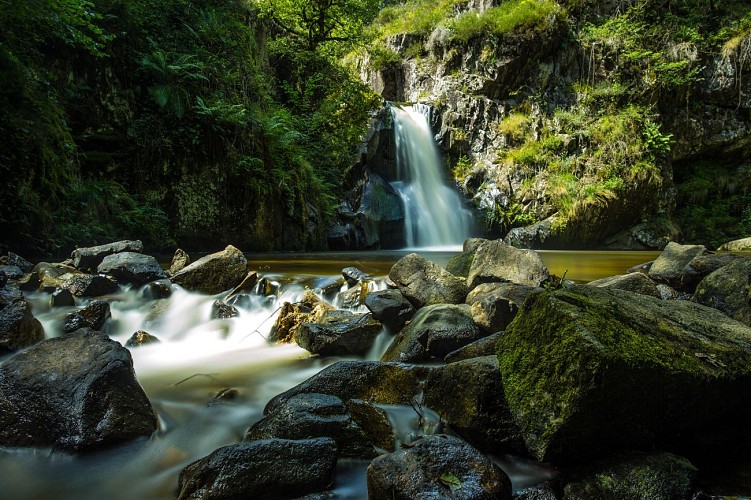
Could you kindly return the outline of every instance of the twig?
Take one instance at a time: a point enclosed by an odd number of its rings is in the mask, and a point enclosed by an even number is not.
[[[202,376],[210,378],[214,380],[216,380],[215,376],[220,374],[216,373],[212,373],[208,374],[202,373],[196,373],[172,385],[172,387],[175,387],[195,377]]]

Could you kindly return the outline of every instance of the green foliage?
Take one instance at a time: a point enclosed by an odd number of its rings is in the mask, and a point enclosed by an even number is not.
[[[521,28],[540,28],[559,17],[562,13],[560,6],[553,0],[508,0],[497,6],[480,13],[469,11],[457,17],[450,22],[449,26],[453,33],[454,39],[464,42],[476,37],[486,35],[502,35]]]

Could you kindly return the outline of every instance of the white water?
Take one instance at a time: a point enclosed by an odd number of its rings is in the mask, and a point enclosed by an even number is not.
[[[409,108],[391,107],[394,121],[396,150],[397,181],[392,183],[400,194],[405,206],[405,226],[407,246],[411,248],[418,247],[459,247],[469,235],[472,219],[470,211],[464,208],[459,194],[446,184],[442,162],[429,123],[429,106],[416,104]]]

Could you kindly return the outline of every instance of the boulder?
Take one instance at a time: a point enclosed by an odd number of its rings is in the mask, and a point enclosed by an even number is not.
[[[172,294],[171,282],[167,279],[162,279],[149,282],[143,288],[141,292],[144,298],[150,300],[156,300],[169,298]]]
[[[170,277],[180,271],[190,264],[190,258],[188,254],[183,250],[178,248],[175,252],[171,261],[171,264],[167,272]]]
[[[717,309],[730,317],[747,325],[751,325],[751,259],[742,258],[715,271],[702,280],[697,287],[693,300],[701,304]]]
[[[389,277],[398,287],[404,296],[417,308],[429,305],[444,303],[453,304],[463,303],[468,291],[463,280],[451,274],[433,262],[426,259],[413,252],[399,260],[390,270]]]
[[[82,328],[90,328],[94,330],[101,331],[108,319],[111,318],[111,311],[109,303],[105,301],[97,300],[90,303],[78,311],[70,314],[66,317],[63,329],[64,333],[70,333]]]
[[[414,363],[433,361],[440,361],[449,353],[481,338],[483,335],[473,321],[469,307],[465,305],[437,304],[420,309],[412,320],[394,339],[381,358],[382,361],[396,361]]]
[[[355,310],[364,304],[365,299],[369,293],[369,289],[368,285],[365,281],[364,283],[358,284],[338,294],[338,297],[334,300],[340,309]]]
[[[746,259],[745,257],[729,253],[719,254],[712,253],[700,255],[691,260],[684,268],[681,280],[681,288],[687,292],[693,293],[700,282],[707,276],[717,270],[733,262]]]
[[[576,285],[566,289],[532,294],[498,343],[498,357],[506,398],[510,408],[520,426],[529,451],[539,460],[564,462],[626,448],[652,447],[661,443],[679,441],[684,444],[706,431],[721,427],[748,435],[746,420],[751,412],[751,329],[710,308],[685,301],[667,301],[619,290]],[[717,452],[723,449],[719,434],[712,444]]]
[[[54,263],[40,262],[33,268],[31,272],[19,280],[18,284],[23,291],[39,291],[43,281],[47,280],[48,282],[58,277],[68,273],[78,273],[77,269],[66,264],[58,263]]]
[[[727,242],[719,247],[717,251],[738,252],[747,252],[751,251],[751,237],[741,239]]]
[[[72,293],[67,289],[63,289],[59,288],[52,292],[50,302],[52,307],[70,307],[75,305],[75,300]]]
[[[251,426],[245,435],[246,440],[278,438],[283,439],[301,439],[321,437],[329,437],[335,440],[340,456],[354,458],[373,458],[379,454],[377,448],[394,451],[394,436],[387,416],[384,410],[360,400],[352,400],[352,405],[357,407],[352,414],[349,409],[350,403],[345,404],[338,396],[310,393],[296,395],[275,408],[273,412]]]
[[[327,489],[332,484],[337,460],[337,450],[335,442],[328,438],[299,440],[268,439],[253,441],[222,447],[205,457],[186,466],[180,473],[178,483],[178,499],[240,498],[287,499]]]
[[[662,499],[667,500],[692,498],[695,491],[694,485],[697,475],[697,469],[685,458],[666,452],[643,453],[639,452],[627,452],[565,471],[560,480],[565,483],[563,499]]]
[[[466,298],[466,302],[470,307],[473,319],[478,326],[489,333],[494,333],[505,329],[515,316],[528,295],[540,288],[512,283],[484,283],[473,289]]]
[[[33,315],[31,309],[31,305],[22,298],[18,298],[11,302],[0,310],[0,355],[37,343],[44,339],[44,330],[42,325]]]
[[[161,279],[166,279],[167,275],[153,256],[132,252],[121,252],[114,254],[105,256],[102,261],[97,267],[97,271],[102,274],[110,275],[116,279],[119,283],[128,283],[140,286],[146,283]]]
[[[374,318],[393,331],[397,331],[401,330],[405,323],[413,317],[415,313],[415,309],[399,290],[391,289],[371,292],[367,294],[364,301],[365,305],[371,312]]]
[[[674,289],[668,285],[660,283],[661,284],[657,284],[657,289],[659,293],[662,300],[675,300],[681,297],[681,293]]]
[[[249,271],[242,281],[225,296],[223,300],[226,302],[228,302],[242,294],[249,294],[253,292],[255,288],[258,283],[258,274],[254,271]]]
[[[367,280],[371,279],[371,277],[357,268],[355,267],[347,267],[341,270],[342,275],[349,286],[352,287]]]
[[[86,271],[94,271],[106,256],[122,252],[129,252],[142,253],[144,249],[143,243],[138,240],[132,241],[124,240],[103,245],[76,249],[72,252],[71,257],[75,268]]]
[[[12,252],[8,252],[7,256],[0,258],[0,265],[6,265],[15,266],[21,269],[22,273],[30,273],[33,269],[34,265],[22,257]]]
[[[356,314],[341,310],[331,310],[325,312],[313,321],[306,321],[301,323],[295,332],[294,339],[299,346],[314,354],[325,356],[345,356],[350,355],[363,356],[369,351],[375,339],[382,330],[381,324],[373,318],[371,314]]]
[[[327,304],[318,298],[315,294],[308,290],[304,294],[300,302],[294,303],[284,302],[271,330],[270,338],[279,343],[286,343],[293,342],[299,327],[303,322],[310,321],[314,321],[322,316],[326,311],[333,310],[333,306]]]
[[[216,300],[212,305],[211,314],[211,319],[228,319],[239,316],[239,312],[237,308],[224,302],[220,300]]]
[[[646,274],[639,272],[633,272],[624,275],[608,277],[596,280],[588,283],[589,286],[594,286],[606,288],[612,288],[650,296],[658,298],[662,298],[656,283],[649,278]]]
[[[708,250],[702,245],[682,245],[671,241],[665,248],[657,259],[653,263],[649,270],[648,274],[650,278],[659,283],[663,283],[680,290],[684,267],[688,264],[696,257],[703,254]]]
[[[4,270],[0,269],[0,289],[4,288],[8,282],[8,278],[9,279],[7,274]]]
[[[467,284],[470,290],[482,283],[495,282],[508,282],[537,287],[542,286],[550,277],[547,268],[538,254],[534,250],[518,249],[507,244],[500,240],[485,240],[476,247],[467,278]]]
[[[68,273],[55,277],[45,276],[42,280],[40,287],[41,290],[51,293],[58,289],[65,289],[69,291],[76,297],[98,297],[115,293],[119,291],[118,284],[105,276],[85,274],[76,272],[74,273]]]
[[[495,355],[497,351],[497,345],[500,338],[504,332],[501,331],[478,340],[449,353],[444,359],[444,363],[453,363],[459,361],[486,356]]]
[[[304,393],[314,393],[334,395],[345,401],[358,399],[378,404],[409,404],[420,391],[420,380],[431,370],[428,368],[396,363],[386,363],[375,361],[341,361],[331,365],[294,387],[272,398],[264,409],[264,414],[269,414],[292,397]]]
[[[20,267],[13,265],[0,265],[0,271],[6,276],[6,280],[18,280],[22,278],[24,274]]]
[[[408,448],[375,458],[367,468],[368,499],[373,500],[410,500],[420,498],[457,498],[499,500],[512,498],[511,482],[507,475],[491,461],[468,444],[455,437],[437,435],[425,437]]]
[[[17,286],[9,285],[5,285],[0,287],[0,309],[2,309],[16,301],[24,298],[23,294]]]
[[[362,194],[357,214],[364,235],[365,245],[369,248],[377,247],[384,248],[402,248],[405,243],[404,221],[405,217],[402,198],[389,182],[373,172],[369,172],[362,190]]]
[[[143,330],[138,330],[126,341],[125,346],[128,347],[136,347],[148,344],[159,343],[160,341],[157,337]]]
[[[116,342],[96,332],[84,331],[66,336],[45,340],[16,355],[0,366],[0,444],[7,446],[51,447],[67,451],[85,451],[115,444],[152,434],[157,429],[157,418],[145,393],[136,380],[129,351]]]
[[[229,244],[223,251],[208,255],[192,263],[171,276],[172,282],[188,290],[213,295],[233,288],[239,284],[247,274],[247,260],[240,250]]]
[[[496,356],[492,355],[457,362],[438,368],[430,372],[424,386],[424,395],[422,403],[437,413],[456,433],[481,450],[495,453],[502,452],[521,454],[526,454],[525,442],[505,400],[502,381]]]

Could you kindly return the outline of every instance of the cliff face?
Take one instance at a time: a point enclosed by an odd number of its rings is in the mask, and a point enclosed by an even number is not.
[[[703,26],[698,20],[670,31],[674,13],[660,10],[655,1],[648,12],[622,1],[562,5],[554,2],[470,2],[453,2],[442,20],[422,31],[386,34],[377,46],[357,59],[361,79],[389,101],[428,103],[432,108],[432,128],[458,186],[484,215],[486,232],[523,246],[560,247],[654,248],[672,239],[691,238],[679,215],[689,202],[677,184],[691,180],[696,162],[723,161],[730,176],[746,181],[741,173],[751,154],[751,78],[751,59],[743,47],[751,42],[732,2]],[[496,20],[513,8],[549,9],[546,15],[507,27]],[[732,32],[739,40],[740,48],[727,49]],[[686,42],[680,32],[689,30],[697,35]],[[387,33],[395,21],[382,22]],[[467,32],[468,22],[481,26]]]

